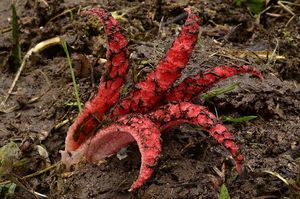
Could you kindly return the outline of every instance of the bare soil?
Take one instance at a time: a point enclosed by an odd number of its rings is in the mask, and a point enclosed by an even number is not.
[[[270,9],[258,18],[253,16],[246,7],[237,7],[231,0],[179,1],[131,0],[126,1],[64,0],[50,0],[42,1],[24,0],[16,3],[20,29],[20,42],[23,55],[39,42],[59,35],[67,41],[75,69],[81,101],[85,102],[95,93],[103,65],[99,64],[99,58],[105,58],[105,38],[102,31],[97,30],[95,23],[86,17],[80,17],[77,11],[88,6],[100,6],[123,15],[125,20],[120,20],[129,41],[131,73],[128,77],[128,83],[136,82],[146,74],[163,56],[183,24],[184,20],[173,20],[182,13],[186,5],[192,5],[199,10],[201,18],[201,33],[188,67],[183,74],[187,76],[217,65],[252,65],[263,71],[265,77],[263,81],[245,76],[234,77],[219,84],[220,87],[240,81],[240,86],[233,91],[205,101],[199,97],[195,102],[204,104],[220,117],[225,116],[237,117],[251,115],[259,116],[254,120],[238,124],[225,123],[227,128],[236,136],[236,140],[245,157],[244,172],[239,176],[234,170],[226,152],[206,134],[197,129],[184,125],[174,129],[162,137],[163,151],[153,177],[140,189],[130,194],[127,190],[138,174],[140,165],[140,156],[137,146],[133,145],[128,148],[128,156],[120,161],[115,155],[100,165],[85,164],[77,167],[71,175],[67,175],[60,166],[36,176],[20,180],[23,187],[18,185],[13,198],[35,198],[28,190],[34,190],[53,198],[218,198],[221,184],[225,183],[232,198],[296,198],[293,190],[277,178],[262,171],[268,170],[276,172],[286,179],[295,180],[300,168],[300,28],[300,6],[290,6],[296,16],[291,20],[292,15],[274,3],[269,5]],[[6,103],[0,107],[0,147],[13,140],[22,150],[21,157],[30,160],[24,165],[13,169],[13,174],[18,179],[54,164],[60,160],[59,150],[64,149],[64,141],[68,128],[78,113],[78,108],[67,104],[75,101],[71,76],[63,49],[59,46],[54,46],[30,57],[12,94]],[[15,75],[12,52],[13,46],[9,17],[11,19],[10,0],[0,0],[0,103],[4,99]],[[48,160],[37,152],[37,145],[43,146],[49,154]],[[1,177],[1,182],[9,179],[6,175]],[[58,127],[64,120],[68,123]]]

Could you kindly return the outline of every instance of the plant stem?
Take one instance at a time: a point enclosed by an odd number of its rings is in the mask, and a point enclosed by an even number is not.
[[[21,54],[21,50],[19,40],[19,30],[17,18],[16,8],[14,4],[11,5],[12,15],[12,28],[13,46],[13,55],[14,61],[13,71],[15,71],[20,67],[22,60]]]
[[[74,90],[74,94],[76,99],[79,112],[81,112],[82,108],[81,106],[81,102],[79,96],[78,89],[75,76],[74,71],[72,65],[71,59],[69,54],[67,46],[66,41],[61,38],[61,44],[67,57],[67,61],[70,68],[70,70],[72,78]]]

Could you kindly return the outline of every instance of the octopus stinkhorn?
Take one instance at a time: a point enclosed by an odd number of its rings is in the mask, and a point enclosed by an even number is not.
[[[219,120],[205,107],[191,103],[192,98],[207,90],[221,80],[239,74],[249,74],[262,79],[263,77],[260,71],[251,66],[218,66],[201,73],[195,76],[189,77],[176,86],[174,82],[181,76],[181,72],[187,64],[192,53],[193,48],[197,41],[199,29],[198,16],[191,7],[186,8],[187,18],[182,30],[155,69],[147,75],[145,79],[135,85],[131,92],[124,96],[120,96],[121,88],[124,84],[128,70],[128,42],[126,38],[121,32],[121,27],[108,11],[101,8],[94,8],[82,12],[83,15],[94,14],[104,25],[104,31],[107,37],[107,46],[105,72],[101,78],[97,94],[89,101],[85,105],[83,110],[69,129],[65,143],[65,151],[61,151],[62,161],[68,168],[84,159],[88,161],[96,163],[117,152],[122,148],[135,141],[137,142],[141,155],[141,166],[138,178],[131,186],[130,191],[139,188],[152,174],[161,150],[160,136],[170,128],[183,123],[188,123],[200,126],[229,151],[236,164],[237,171],[241,171],[241,165],[244,159],[234,141],[233,136]]]

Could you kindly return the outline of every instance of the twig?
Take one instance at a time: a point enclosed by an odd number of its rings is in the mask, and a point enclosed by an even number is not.
[[[287,1],[281,1],[281,3],[286,4],[288,4],[294,6],[300,6],[300,4]]]
[[[6,27],[8,28],[3,28],[0,32],[3,33],[10,32],[12,29],[12,27]]]
[[[288,181],[286,179],[276,172],[274,172],[267,170],[262,171],[269,174],[271,174],[273,176],[277,177],[279,179],[287,185],[289,186],[290,185]]]
[[[35,102],[46,94],[51,88],[51,84],[49,78],[47,76],[42,70],[38,69],[37,71],[41,73],[44,77],[48,86],[46,90],[41,94],[37,96],[31,98],[27,103],[30,104]],[[15,111],[21,108],[21,107],[19,104],[8,108],[4,110],[0,109],[0,112],[5,113],[10,113]]]
[[[219,56],[224,57],[238,61],[248,64],[249,64],[251,63],[247,61],[243,59],[242,59],[229,55],[223,54],[219,52],[217,52],[210,55],[210,57],[211,57],[215,55]]]
[[[66,124],[70,121],[70,119],[66,119],[61,122],[55,125],[53,129],[56,130],[60,128]]]
[[[41,94],[35,97],[33,97],[27,102],[29,103],[33,103],[35,102],[46,94],[51,88],[51,84],[49,78],[47,76],[42,70],[38,69],[37,71],[41,73],[44,77],[48,86],[48,88]]]
[[[61,164],[61,161],[56,162],[55,164],[51,165],[50,166],[45,168],[45,169],[40,170],[34,173],[24,176],[22,179],[25,179],[34,177],[46,172],[56,167],[60,164]]]
[[[37,0],[40,2],[45,4],[43,5],[47,5],[45,6],[49,7],[49,4],[45,1],[47,0]]]
[[[73,82],[74,92],[76,98],[79,111],[81,111],[81,104],[78,92],[75,76],[72,65],[70,56],[68,51],[66,42],[62,39],[59,37],[56,37],[43,41],[39,43],[33,48],[28,51],[24,57],[20,68],[19,69],[11,86],[5,98],[0,105],[1,107],[5,104],[13,90],[21,74],[25,67],[26,62],[32,54],[33,53],[38,53],[51,46],[57,45],[61,45],[62,46],[67,57],[67,61],[70,68],[72,78]],[[45,94],[44,92],[44,94],[40,96],[36,99],[31,99],[34,101],[38,99]],[[47,84],[48,83],[49,85],[49,80],[48,82],[46,77]]]
[[[142,4],[140,4],[138,5],[133,7],[125,8],[121,10],[119,10],[112,12],[111,13],[114,18],[118,20],[122,20],[127,22],[127,20],[128,19],[124,18],[124,16],[133,10],[134,10],[142,6]],[[120,13],[118,12],[123,13],[119,15],[118,13]]]
[[[275,13],[271,13],[267,12],[266,15],[273,17],[280,18],[278,17],[282,17],[282,15],[280,14]]]
[[[296,15],[293,15],[288,21],[285,26],[286,28],[288,26],[290,22],[294,19]]]
[[[73,12],[71,12],[77,8],[70,8],[72,9],[68,9],[57,15],[51,18],[48,22],[52,21],[57,18],[66,14],[66,13],[70,13],[70,17],[72,21],[73,19]]]
[[[289,7],[285,5],[280,1],[277,2],[279,6],[280,6],[286,11],[292,15],[295,16],[296,15]]]
[[[283,9],[292,15],[292,17],[290,18],[285,26],[286,28],[288,26],[291,21],[295,18],[296,14],[292,11],[290,7],[283,4],[282,1],[279,1],[277,2],[279,6],[283,8]]]
[[[61,37],[55,37],[41,42],[37,44],[34,48],[32,48],[27,52],[22,61],[22,63],[13,81],[12,85],[11,85],[9,90],[5,98],[2,102],[1,105],[4,105],[9,98],[9,97],[13,90],[21,74],[25,67],[26,62],[32,54],[33,53],[38,53],[51,46],[55,45],[60,44],[61,39],[59,38]]]
[[[275,38],[276,42],[276,45],[273,51],[272,52],[272,53],[269,59],[268,60],[267,64],[265,65],[268,66],[269,66],[272,61],[275,60],[276,62],[276,52],[278,49],[279,45],[279,41],[276,39]]]
[[[23,177],[20,178],[23,180],[37,176],[42,174],[56,167],[60,164],[61,164],[61,161],[56,162],[55,164],[51,165],[50,166],[45,168],[45,169],[40,170],[34,173],[27,175]],[[2,186],[11,182],[10,180],[5,180],[7,181],[0,182],[0,186]]]

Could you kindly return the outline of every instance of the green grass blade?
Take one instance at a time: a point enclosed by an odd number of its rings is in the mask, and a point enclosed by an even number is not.
[[[13,52],[12,54],[13,58],[14,66],[13,70],[16,71],[20,66],[22,61],[21,50],[19,40],[19,29],[17,17],[16,8],[14,4],[11,5],[12,15],[12,29],[13,47]]]
[[[16,185],[15,183],[9,183],[7,186],[6,184],[7,188],[7,194],[5,196],[6,198],[10,198],[13,197],[14,193],[15,193]]]
[[[202,99],[203,97],[206,101],[207,100],[211,98],[222,94],[225,93],[233,91],[239,84],[240,83],[233,83],[235,84],[231,84],[227,86],[215,89],[203,94],[202,95]]]
[[[69,54],[67,46],[66,41],[65,42],[62,38],[61,40],[61,44],[67,57],[67,61],[71,72],[71,75],[73,83],[74,93],[76,100],[79,112],[81,112],[82,108],[82,106],[79,95],[78,90],[78,89],[75,76],[74,71],[72,65],[71,59]]]
[[[230,117],[226,117],[224,116],[221,118],[223,122],[227,122],[236,123],[246,122],[254,119],[258,117],[256,116],[245,116],[236,118]]]
[[[0,177],[4,175],[8,174],[13,170],[14,166],[14,165],[18,160],[20,154],[20,150],[16,143],[12,142],[9,142],[0,148]]]
[[[220,192],[219,199],[230,199],[230,196],[227,188],[225,184],[222,184],[221,189],[220,187]]]
[[[247,5],[252,13],[257,14],[258,14],[264,9],[265,1],[266,0],[248,0],[247,3]]]
[[[237,5],[239,7],[243,5],[246,5],[250,11],[254,14],[258,14],[264,9],[265,5],[265,0],[234,0],[235,5]]]
[[[300,170],[299,170],[296,180],[296,183],[299,187],[300,185]]]
[[[16,184],[14,183],[6,183],[8,184],[0,185],[0,197],[5,199],[12,198],[13,198],[15,191],[16,188]]]

